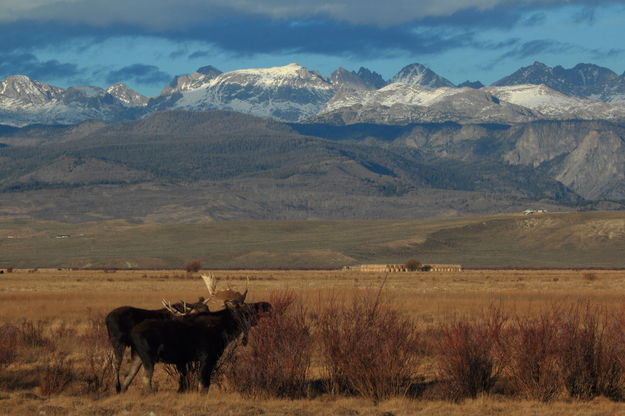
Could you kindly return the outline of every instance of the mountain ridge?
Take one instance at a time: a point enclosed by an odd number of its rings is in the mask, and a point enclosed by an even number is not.
[[[33,124],[71,124],[90,119],[99,119],[107,122],[136,119],[158,111],[177,109],[192,110],[228,110],[285,121],[311,122],[335,120],[339,123],[369,122],[393,124],[448,121],[471,123],[480,122],[525,122],[531,120],[550,119],[554,120],[585,119],[625,120],[625,78],[608,69],[592,64],[579,64],[572,68],[551,67],[537,61],[486,87],[478,82],[456,85],[423,65],[416,63],[407,65],[388,81],[363,66],[357,72],[339,68],[326,78],[317,72],[294,63],[276,67],[238,70],[223,72],[207,64],[191,74],[175,76],[158,97],[145,97],[120,83],[104,88],[80,86],[63,89],[21,76],[11,76],[0,81],[0,123],[18,126]]]

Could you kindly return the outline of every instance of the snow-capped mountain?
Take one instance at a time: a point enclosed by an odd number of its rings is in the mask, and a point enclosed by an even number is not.
[[[105,89],[105,92],[109,94],[114,97],[122,103],[128,107],[142,107],[148,105],[149,98],[138,93],[122,83],[117,83]]]
[[[525,84],[545,85],[564,94],[578,97],[607,102],[625,102],[625,76],[620,76],[609,69],[592,64],[579,64],[572,68],[566,69],[561,66],[551,67],[536,61],[533,65],[524,67],[494,83],[493,86],[505,86]]]
[[[330,120],[341,123],[367,122],[400,123],[440,121],[473,122],[518,122],[542,119],[556,119],[560,120],[583,119],[625,120],[625,105],[618,103],[614,104],[568,96],[543,85],[534,85],[530,84],[498,87],[483,87],[478,89],[466,87],[460,88],[445,87],[433,89],[402,83],[392,83],[383,88],[371,91],[363,90],[339,91],[322,109],[318,114],[319,120]]]
[[[9,76],[0,82],[0,123],[5,124],[19,126],[30,124],[73,124],[89,119],[98,119],[106,121],[112,121],[137,117],[140,113],[139,108],[146,105],[147,99],[124,85],[114,85],[106,89],[88,86],[70,87],[65,89],[32,80],[24,75]]]
[[[213,109],[230,110],[265,117],[272,117],[280,120],[295,121],[314,116],[335,93],[335,87],[317,73],[296,64],[290,64],[279,67],[235,70],[198,82],[186,82],[183,87],[175,89],[172,94],[167,92],[156,100],[154,105],[159,105],[159,109],[166,108],[192,110],[202,110]]]
[[[28,124],[70,124],[90,119],[109,121],[138,118],[153,112],[173,109],[196,110],[228,110],[286,121],[322,121],[342,123],[398,123],[440,121],[510,123],[541,119],[625,120],[625,78],[605,68],[589,64],[580,64],[570,69],[535,63],[487,87],[478,82],[466,82],[457,87],[421,64],[412,64],[405,67],[387,83],[380,74],[362,67],[357,72],[339,68],[326,79],[316,72],[295,64],[269,68],[243,69],[223,73],[212,66],[205,66],[190,74],[176,76],[158,97],[148,98],[119,83],[106,88],[80,86],[63,89],[16,74],[0,81],[0,123],[20,126]]]
[[[399,71],[390,81],[392,83],[402,83],[412,85],[420,86],[427,89],[434,89],[444,87],[454,87],[454,84],[450,81],[440,76],[428,68],[418,63],[414,63],[406,66]]]
[[[358,89],[376,89],[381,88],[387,84],[379,73],[373,72],[366,68],[362,67],[357,72],[353,71],[349,71],[341,67],[339,68],[330,75],[329,80],[337,89],[343,88]]]
[[[330,121],[342,124],[361,123],[379,123],[392,124],[397,123],[455,121],[460,122],[519,122],[532,120],[538,117],[533,111],[521,106],[500,100],[483,89],[445,87],[433,89],[426,89],[420,86],[397,82],[372,91],[362,90],[343,91],[327,103],[314,121]]]
[[[483,90],[504,101],[528,108],[542,114],[543,118],[552,119],[583,119],[587,120],[598,119],[610,120],[617,119],[621,120],[625,119],[625,104],[611,104],[599,101],[574,97],[563,94],[545,85],[524,84],[509,86],[483,88]]]
[[[161,96],[194,89],[201,88],[206,83],[221,74],[223,72],[212,66],[206,66],[200,68],[194,73],[187,75],[178,75],[171,81],[169,85],[164,88],[160,94]]]

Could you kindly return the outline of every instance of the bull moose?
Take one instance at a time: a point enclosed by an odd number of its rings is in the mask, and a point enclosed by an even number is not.
[[[256,324],[261,315],[271,311],[272,307],[268,302],[259,302],[250,304],[229,302],[223,310],[215,312],[205,312],[170,320],[149,319],[135,326],[130,332],[130,342],[136,353],[129,372],[121,388],[124,392],[132,382],[142,365],[144,369],[144,381],[148,390],[152,391],[152,377],[155,364],[159,362],[174,364],[180,373],[179,392],[186,390],[186,376],[189,362],[200,362],[200,379],[202,391],[207,391],[210,385],[210,377],[219,359],[230,342]]]
[[[115,372],[116,389],[117,393],[121,391],[120,379],[119,375],[125,349],[130,346],[131,348],[131,357],[134,357],[134,350],[131,345],[130,338],[130,332],[137,325],[146,320],[170,320],[177,316],[182,316],[202,312],[208,312],[208,308],[205,304],[203,298],[200,298],[197,303],[192,303],[180,302],[173,305],[163,300],[164,308],[156,310],[149,310],[126,306],[119,307],[110,312],[105,318],[105,322],[110,340],[113,348],[112,364]]]

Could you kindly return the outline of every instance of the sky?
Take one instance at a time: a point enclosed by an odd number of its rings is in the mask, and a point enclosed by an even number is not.
[[[357,71],[362,65],[389,79],[409,63],[420,63],[455,83],[478,80],[487,85],[537,61],[553,66],[572,67],[579,63],[594,63],[623,75],[625,68],[625,1],[591,0],[193,0],[0,0],[0,79],[18,73],[56,86],[91,85],[104,87],[121,81],[144,95],[155,96],[175,75],[192,73],[201,66],[211,65],[223,71],[278,66],[294,62],[327,76],[339,67]]]

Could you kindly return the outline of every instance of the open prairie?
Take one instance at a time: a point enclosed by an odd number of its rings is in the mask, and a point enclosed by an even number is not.
[[[133,385],[128,393],[118,396],[106,386],[87,388],[85,375],[88,357],[100,352],[107,340],[92,340],[87,345],[83,340],[90,327],[116,306],[127,305],[157,309],[162,298],[193,300],[206,295],[206,288],[198,274],[189,275],[181,270],[134,270],[100,271],[41,269],[15,269],[8,273],[6,269],[0,276],[0,325],[24,328],[30,325],[41,330],[42,343],[18,351],[13,361],[0,368],[0,414],[91,415],[152,414],[157,415],[248,414],[295,415],[477,415],[505,413],[513,415],[592,415],[611,415],[625,413],[625,404],[601,397],[588,401],[562,396],[548,403],[507,394],[501,389],[456,403],[441,399],[435,390],[382,400],[376,406],[370,399],[321,391],[301,399],[283,399],[242,395],[220,385],[214,385],[206,396],[198,393],[175,394],[176,380],[158,364],[156,373],[157,393],[145,395],[139,382]],[[460,317],[474,317],[492,313],[493,308],[506,315],[530,318],[548,310],[586,305],[621,314],[625,303],[625,270],[468,270],[453,273],[433,272],[413,272],[384,274],[347,271],[235,270],[214,270],[220,285],[237,289],[248,287],[250,301],[267,300],[287,290],[296,295],[308,313],[313,315],[327,304],[381,291],[383,302],[411,320],[425,333]],[[62,354],[72,366],[72,376],[59,392],[43,391],[43,380],[50,384],[49,360]],[[436,361],[425,352],[416,373],[426,384],[437,378]],[[317,360],[313,360],[309,376],[316,379],[324,377]]]
[[[200,260],[205,268],[287,268],[333,268],[362,263],[402,263],[414,257],[425,263],[454,263],[473,268],[536,267],[565,268],[625,268],[625,212],[599,212],[550,213],[526,216],[519,214],[476,216],[405,221],[393,220],[364,221],[228,221],[181,224],[133,223],[126,221],[105,221],[74,223],[7,218],[0,220],[0,267],[152,268],[182,268],[191,260]]]

